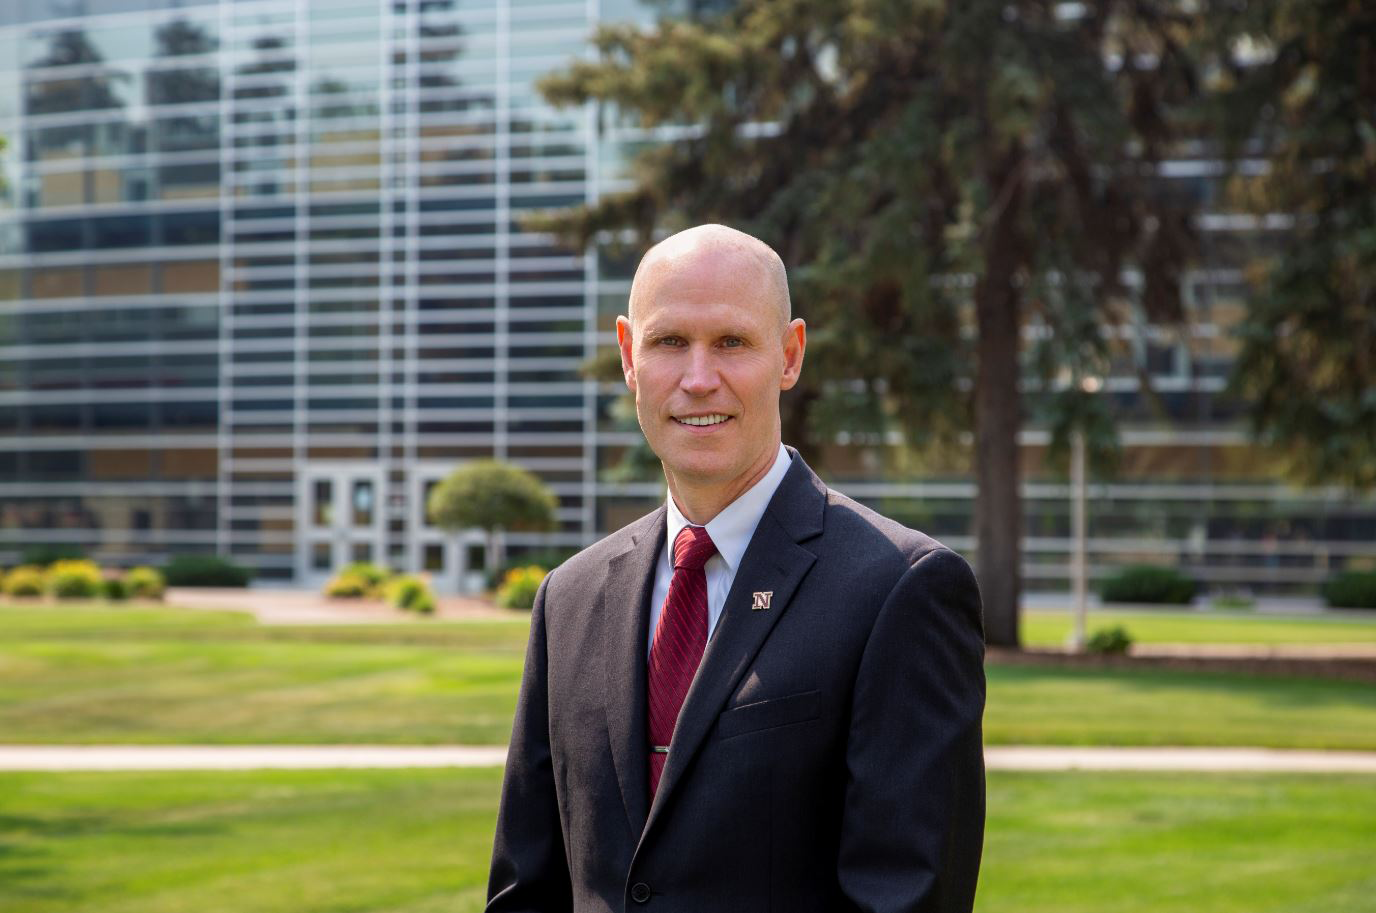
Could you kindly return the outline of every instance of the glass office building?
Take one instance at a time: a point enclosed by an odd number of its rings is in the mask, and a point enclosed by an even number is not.
[[[533,78],[582,50],[594,10],[583,0],[265,0],[201,3],[160,0],[8,3],[0,17],[0,133],[7,139],[0,279],[2,552],[44,542],[73,544],[112,564],[161,559],[174,552],[219,552],[254,568],[259,577],[308,581],[349,560],[372,560],[457,574],[469,551],[423,522],[426,488],[464,459],[492,455],[521,463],[545,477],[562,499],[556,543],[586,543],[595,533],[593,470],[596,391],[578,372],[591,347],[594,303],[589,262],[520,230],[521,213],[586,199],[590,133],[583,113],[554,113],[535,98]]]
[[[352,559],[433,572],[450,589],[478,564],[480,535],[448,537],[423,517],[427,488],[464,460],[496,456],[536,471],[561,498],[556,533],[512,538],[512,547],[580,546],[636,517],[662,496],[662,483],[611,481],[606,472],[639,434],[613,407],[619,390],[583,378],[579,367],[603,345],[629,285],[626,265],[568,251],[522,229],[522,214],[595,198],[643,135],[600,124],[594,111],[551,110],[532,88],[537,76],[581,54],[596,21],[642,14],[627,0],[10,0],[0,7],[0,165],[0,567],[37,545],[72,545],[106,564],[160,563],[174,553],[220,553],[253,568],[259,580],[310,584]],[[1376,510],[1334,492],[1289,492],[1258,467],[1231,417],[1195,408],[1221,387],[1227,364],[1228,277],[1200,280],[1197,306],[1211,308],[1193,341],[1143,343],[1143,357],[1182,406],[1181,425],[1128,429],[1129,474],[1096,491],[1092,556],[1099,567],[1137,558],[1187,564],[1218,586],[1309,585],[1376,540]],[[882,478],[866,450],[839,442],[825,458],[838,487],[967,548],[972,488],[961,474]],[[1037,469],[1038,431],[1029,433],[1028,584],[1064,586],[1068,528],[1065,484]]]

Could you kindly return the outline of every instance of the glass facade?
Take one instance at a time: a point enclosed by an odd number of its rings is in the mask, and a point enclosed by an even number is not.
[[[492,455],[531,468],[560,495],[557,532],[510,539],[511,548],[580,546],[638,516],[662,496],[662,481],[611,481],[606,472],[640,434],[616,405],[620,389],[584,379],[580,366],[610,342],[611,317],[623,309],[631,264],[567,251],[521,228],[523,214],[589,199],[618,181],[630,150],[665,137],[598,122],[594,111],[552,110],[536,94],[534,80],[582,53],[597,20],[648,15],[629,0],[11,0],[0,12],[0,454],[0,566],[34,545],[72,545],[107,564],[159,563],[175,552],[221,553],[253,568],[258,579],[311,583],[348,560],[371,560],[434,573],[450,589],[474,569],[480,536],[448,537],[424,521],[424,493],[459,462]],[[1100,490],[1092,511],[1093,559],[1099,569],[1134,557],[1188,564],[1218,586],[1301,587],[1325,576],[1376,540],[1376,508],[1325,492],[1293,492],[1277,483],[1215,401],[1232,355],[1225,333],[1241,288],[1224,270],[1190,286],[1199,322],[1187,341],[1142,337],[1143,351],[1179,424],[1158,430],[1145,420],[1127,431],[1126,474]],[[840,442],[824,457],[839,488],[968,548],[972,491],[961,469],[880,478],[868,448]],[[1044,437],[1029,433],[1028,583],[1063,586],[1069,545],[1065,486],[1039,466]],[[1115,395],[1134,398],[1129,365]],[[1186,161],[1178,180],[1195,187]]]
[[[110,564],[162,559],[172,552],[220,552],[254,568],[259,578],[307,580],[345,561],[367,559],[458,574],[469,552],[425,524],[420,496],[428,485],[467,458],[495,455],[540,473],[560,496],[559,530],[541,544],[576,546],[595,536],[593,389],[578,371],[590,351],[590,263],[520,228],[522,213],[588,198],[588,120],[582,112],[555,112],[537,99],[532,80],[582,51],[595,10],[582,0],[280,0],[209,3],[96,0],[77,5],[56,1],[9,4],[0,16],[0,132],[7,140],[0,218],[0,487],[0,558],[40,543],[73,545]]]

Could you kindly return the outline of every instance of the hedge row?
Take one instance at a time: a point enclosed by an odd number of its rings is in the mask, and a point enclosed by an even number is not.
[[[139,599],[162,599],[167,582],[162,572],[150,567],[135,567],[127,571],[103,570],[95,563],[84,559],[57,560],[45,568],[34,565],[23,565],[10,569],[0,580],[0,592],[9,597],[31,597],[50,596],[56,599],[80,599],[103,598],[110,600]]]
[[[1146,604],[1187,605],[1192,602],[1198,590],[1197,582],[1176,569],[1151,565],[1135,565],[1120,569],[1102,581],[1099,587],[1100,595],[1104,602]],[[1322,584],[1321,593],[1327,605],[1333,608],[1359,608],[1376,609],[1376,571],[1354,571],[1340,574]]]
[[[436,607],[435,597],[426,578],[415,575],[398,575],[383,567],[369,563],[355,563],[344,568],[325,584],[324,593],[327,597],[341,599],[361,599],[382,600],[396,608],[425,615],[433,614]]]

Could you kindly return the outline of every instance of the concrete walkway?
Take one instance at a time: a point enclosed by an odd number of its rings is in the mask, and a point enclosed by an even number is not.
[[[225,610],[249,612],[263,625],[335,625],[388,624],[406,622],[425,623],[426,619],[373,600],[328,599],[314,591],[297,589],[221,588],[172,588],[167,591],[164,601],[167,605],[204,610]],[[478,599],[460,596],[442,596],[437,599],[437,610],[433,617],[448,620],[509,620],[524,617],[526,613],[503,609]]]
[[[0,771],[178,771],[211,770],[489,767],[504,764],[507,749],[499,746],[0,746]],[[986,763],[990,770],[1023,771],[1116,770],[1129,771],[1351,773],[1376,774],[1376,752],[1343,752],[1276,750],[1249,748],[1090,748],[1034,746],[1007,746],[986,748]]]
[[[504,764],[507,750],[504,746],[366,746],[352,745],[286,746],[0,746],[0,771],[242,770],[263,769],[426,768],[498,766]]]

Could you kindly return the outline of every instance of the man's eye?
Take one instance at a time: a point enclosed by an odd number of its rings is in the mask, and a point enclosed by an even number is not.
[[[744,345],[744,341],[738,337],[727,337],[723,339],[722,344],[725,347],[739,347]]]
[[[667,336],[659,338],[659,344],[664,346],[677,347],[684,345],[684,342],[681,337],[673,336]]]

